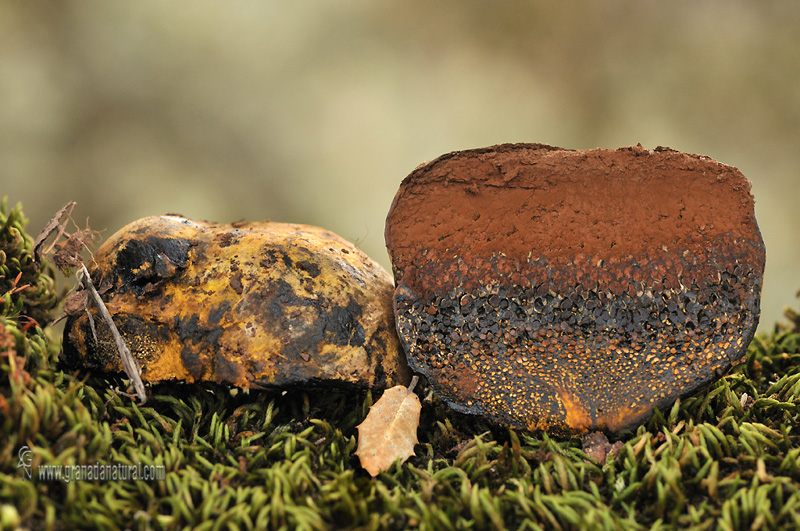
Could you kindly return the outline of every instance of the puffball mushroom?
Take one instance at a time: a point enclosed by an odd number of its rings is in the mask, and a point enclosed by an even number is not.
[[[143,381],[215,381],[245,388],[334,383],[382,388],[410,382],[410,374],[397,338],[391,305],[393,285],[389,274],[352,244],[329,231],[312,226],[268,222],[225,225],[191,220],[178,216],[153,216],[136,221],[119,230],[95,252],[90,273],[118,329],[142,368]],[[107,329],[90,304],[85,311],[73,311],[65,327],[64,359],[65,365],[121,373],[120,358]]]

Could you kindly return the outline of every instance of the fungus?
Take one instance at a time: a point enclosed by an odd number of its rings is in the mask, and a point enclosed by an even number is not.
[[[177,216],[158,216],[141,219],[117,231],[95,254],[91,274],[116,325],[142,369],[142,379],[150,382],[207,380],[248,388],[340,382],[379,388],[410,382],[410,375],[396,335],[391,303],[393,285],[388,273],[349,242],[328,231],[312,226],[266,222],[225,225],[194,221]],[[123,368],[107,327],[95,315],[91,306],[84,311],[72,311],[66,325],[63,359],[66,366],[121,372]]]
[[[394,301],[398,332],[412,369],[426,376],[437,395],[458,411],[484,415],[501,424],[530,430],[545,429],[566,434],[597,430],[618,433],[642,423],[656,408],[663,408],[717,379],[742,358],[758,324],[765,249],[756,223],[749,181],[736,169],[705,157],[659,148],[651,152],[639,146],[614,150],[571,151],[540,144],[509,144],[448,154],[418,168],[402,182],[387,218],[386,240],[396,280]]]

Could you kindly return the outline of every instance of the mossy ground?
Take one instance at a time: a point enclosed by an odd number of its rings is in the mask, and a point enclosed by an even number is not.
[[[416,456],[373,479],[360,467],[356,456],[356,425],[363,419],[374,397],[368,392],[238,392],[214,384],[153,386],[152,397],[144,406],[115,391],[126,387],[126,380],[64,373],[56,368],[58,341],[23,317],[52,308],[56,299],[49,277],[33,274],[29,260],[30,238],[18,238],[24,224],[20,211],[0,215],[1,282],[0,351],[0,527],[5,528],[258,529],[670,529],[800,529],[800,435],[796,427],[800,405],[800,320],[755,337],[744,363],[709,388],[655,416],[643,427],[622,437],[623,448],[602,465],[585,456],[580,437],[566,440],[508,430],[453,413],[434,399],[425,399]],[[164,466],[163,481],[49,481],[36,477],[40,465],[88,465],[119,463]],[[18,467],[21,446],[31,447],[33,480]],[[11,293],[18,270],[32,287]]]

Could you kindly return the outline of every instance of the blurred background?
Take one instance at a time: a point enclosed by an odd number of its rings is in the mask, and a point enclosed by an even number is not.
[[[800,281],[800,2],[699,1],[669,2],[642,0],[515,2],[417,0],[401,2],[301,1],[184,2],[95,0],[37,2],[7,0],[0,3],[0,195],[23,204],[33,235],[68,199],[79,202],[73,216],[108,235],[138,217],[169,212],[223,222],[266,219],[321,225],[352,241],[390,270],[383,240],[384,219],[400,181],[420,163],[450,151],[507,142],[541,142],[573,149],[612,148],[640,143],[650,149],[660,145],[709,156],[739,168],[753,183],[757,216],[767,248],[767,269],[763,292],[762,329],[772,326],[787,305],[795,306]]]

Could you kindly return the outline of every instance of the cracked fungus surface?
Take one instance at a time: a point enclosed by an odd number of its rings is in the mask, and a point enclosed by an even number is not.
[[[396,336],[391,301],[393,287],[390,275],[353,245],[328,231],[312,226],[266,222],[228,225],[192,221],[178,216],[157,216],[136,221],[117,232],[97,251],[91,275],[124,339],[142,367],[144,380],[154,382],[174,379],[188,381],[207,380],[247,387],[341,382],[381,388],[409,381],[408,368]],[[108,330],[90,306],[91,320],[85,311],[69,318],[65,331],[64,360],[68,366],[122,372],[121,363]]]
[[[765,251],[754,217],[748,181],[735,169],[707,158],[666,150],[648,151],[640,148],[575,152],[539,145],[505,145],[447,155],[417,169],[403,182],[388,217],[386,237],[397,281],[395,304],[398,330],[412,368],[427,376],[436,393],[458,411],[485,415],[503,424],[528,429],[572,433],[600,429],[617,433],[643,422],[657,406],[661,408],[715,380],[741,358],[757,327]]]

